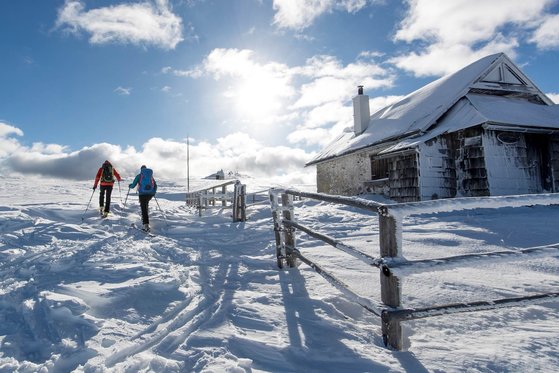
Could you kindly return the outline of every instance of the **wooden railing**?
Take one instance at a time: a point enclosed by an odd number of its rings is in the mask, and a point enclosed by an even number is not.
[[[224,208],[228,207],[232,208],[232,216],[234,222],[242,221],[246,221],[246,185],[242,184],[237,180],[225,180],[212,183],[211,186],[199,189],[193,192],[186,194],[186,204],[197,208],[199,216],[202,216],[202,211],[206,209],[217,208]],[[228,186],[233,186],[233,191],[228,191]]]
[[[495,197],[461,198],[397,204],[383,204],[355,197],[346,197],[315,193],[303,192],[291,189],[271,189],[269,193],[275,234],[277,264],[279,268],[297,266],[300,260],[313,268],[346,296],[382,319],[382,334],[385,345],[398,350],[403,349],[403,339],[401,322],[440,315],[538,303],[559,298],[559,291],[520,297],[441,305],[423,308],[406,308],[402,307],[401,279],[404,275],[437,270],[448,264],[455,266],[460,263],[490,258],[497,259],[517,255],[556,255],[559,250],[559,244],[512,251],[500,251],[477,254],[469,254],[435,259],[407,261],[402,255],[402,224],[403,218],[410,215],[482,208],[487,209],[559,204],[559,194],[547,194]],[[379,257],[373,257],[336,239],[315,231],[296,222],[293,201],[293,196],[352,206],[378,215],[379,233]],[[347,285],[320,266],[303,255],[296,247],[296,230],[305,233],[351,255],[380,270],[380,302],[362,297],[351,290]]]
[[[269,199],[268,195],[269,193],[269,189],[263,189],[261,190],[253,191],[249,192],[247,191],[246,195],[246,199],[247,207],[254,205],[262,204],[265,203],[269,203]]]

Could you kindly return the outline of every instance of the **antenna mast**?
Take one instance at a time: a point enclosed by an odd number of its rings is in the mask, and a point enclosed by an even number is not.
[[[187,135],[187,193],[191,192],[190,191],[189,182],[189,138]]]

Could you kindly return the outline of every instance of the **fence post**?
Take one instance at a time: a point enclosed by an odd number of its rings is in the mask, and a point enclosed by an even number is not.
[[[274,232],[276,247],[276,252],[277,264],[278,268],[283,269],[283,260],[285,257],[285,253],[282,249],[283,247],[281,231],[282,230],[281,225],[280,217],[278,212],[279,210],[279,200],[278,193],[273,188],[269,190],[269,195],[271,207],[273,221],[274,227]]]
[[[226,206],[226,198],[227,186],[223,185],[225,186],[222,186],[222,206]]]
[[[392,216],[379,214],[379,233],[380,257],[389,259],[400,256],[401,229],[401,222]],[[393,308],[401,307],[401,294],[400,279],[392,273],[387,266],[383,266],[380,275],[381,297],[382,302],[387,306]],[[397,350],[402,350],[403,346],[403,335],[400,321],[391,319],[389,310],[385,309],[382,313],[382,332],[385,345],[389,346]]]
[[[245,222],[246,220],[246,185],[242,183],[239,199],[240,197],[240,217],[241,221]]]
[[[199,193],[198,196],[198,205],[199,215],[201,218],[202,214],[203,202],[203,197],[202,193]]]
[[[237,181],[234,185],[233,197],[232,204],[232,212],[233,222],[235,222],[239,221],[239,202],[240,186],[240,182]]]
[[[286,261],[289,267],[297,267],[297,259],[294,253],[295,248],[296,250],[295,228],[283,226],[284,236],[284,240],[286,257]],[[294,220],[293,205],[293,196],[286,193],[282,193],[282,197],[283,217],[286,220]]]

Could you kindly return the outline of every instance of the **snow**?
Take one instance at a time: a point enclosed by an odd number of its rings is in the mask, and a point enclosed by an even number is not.
[[[122,203],[126,195],[115,188],[110,217],[101,221],[96,212],[97,191],[87,213],[83,214],[91,193],[91,183],[4,178],[0,186],[0,372],[359,372],[558,371],[559,301],[404,322],[407,351],[390,351],[383,346],[379,318],[358,306],[305,264],[293,269],[277,270],[273,227],[269,203],[249,204],[247,222],[233,223],[230,209],[211,209],[200,217],[184,203],[185,186],[160,180],[157,198],[162,212],[152,200],[149,211],[155,237],[149,237],[129,225],[140,222],[137,195],[131,194],[125,207]],[[439,208],[438,213],[419,213],[408,205],[402,211],[415,213],[402,219],[402,247],[405,258],[414,260],[502,250],[514,250],[558,244],[559,207],[547,203],[526,207],[485,209],[457,200],[455,208]],[[479,301],[557,291],[559,284],[559,252],[531,257],[524,255],[475,261],[473,266],[448,267],[412,274],[403,278],[403,306],[421,307],[466,301]],[[295,202],[296,221],[374,256],[378,257],[378,227],[376,214],[349,207],[305,199]],[[380,300],[378,269],[297,231],[297,244],[302,253],[336,276],[364,299]],[[265,183],[248,179],[247,192],[264,190]]]
[[[486,96],[474,94],[468,94],[466,97],[485,119],[484,122],[488,122],[494,124],[501,124],[513,127],[515,126],[533,128],[548,128],[551,130],[555,130],[559,129],[559,105],[554,105],[550,106],[531,103],[520,99],[506,98],[495,96]]]

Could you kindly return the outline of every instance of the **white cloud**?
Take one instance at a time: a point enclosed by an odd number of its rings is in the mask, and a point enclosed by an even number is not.
[[[363,51],[359,53],[359,58],[367,58],[372,59],[382,57],[386,54],[385,53],[378,51]]]
[[[38,153],[42,153],[47,155],[51,155],[62,154],[66,151],[67,151],[68,147],[66,146],[55,144],[46,144],[39,142],[35,143],[34,142],[30,150],[32,152]]]
[[[14,153],[19,149],[20,145],[18,141],[12,137],[13,135],[18,136],[23,136],[23,132],[18,128],[8,124],[0,122],[0,161],[4,158]]]
[[[459,44],[447,46],[440,44],[433,44],[424,50],[419,52],[412,52],[407,55],[392,58],[388,61],[403,70],[412,71],[417,77],[430,76],[440,76],[452,73],[473,62],[481,58],[491,54],[503,52],[513,59],[516,57],[516,48],[519,44],[515,38],[507,40],[497,36],[494,40],[488,43],[480,49],[474,50],[471,46]]]
[[[322,14],[331,10],[335,1],[332,0],[273,0],[273,8],[276,12],[274,19],[274,24],[281,28],[303,29],[311,25],[316,18]]]
[[[559,104],[559,93],[547,93],[546,96],[550,98],[555,104]]]
[[[70,33],[77,33],[84,32],[90,35],[90,42],[94,44],[118,43],[160,47],[164,49],[174,49],[178,43],[183,40],[182,20],[171,11],[168,0],[159,0],[117,5],[89,10],[85,10],[85,4],[80,0],[66,0],[65,4],[59,11],[56,27],[61,28]]]
[[[304,127],[296,130],[289,134],[287,139],[291,143],[303,143],[308,146],[317,145],[323,146],[329,143],[333,138],[332,131],[324,128],[304,128]],[[335,135],[339,135],[339,132],[335,134]]]
[[[332,102],[318,106],[306,113],[304,124],[288,135],[288,141],[291,143],[303,143],[309,146],[315,145],[324,146],[331,142],[335,137],[340,135],[346,128],[353,128],[353,109],[351,105],[345,106],[339,102]],[[405,96],[383,96],[381,97],[374,97],[369,100],[371,114],[385,107],[402,99]]]
[[[131,94],[132,88],[128,87],[122,87],[120,86],[114,89],[114,90],[117,94],[127,96]]]
[[[320,16],[325,13],[329,13],[335,10],[344,11],[351,13],[355,13],[363,8],[373,1],[367,0],[273,0],[273,8],[276,13],[274,17],[274,24],[281,28],[287,28],[297,30],[301,30],[308,27]]]
[[[300,96],[294,106],[295,108],[314,107],[330,102],[344,102],[349,100],[356,92],[357,85],[363,85],[368,89],[373,89],[392,86],[395,78],[391,72],[378,64],[361,61],[350,63],[345,66],[336,58],[332,56],[315,56],[307,60],[305,65],[293,69],[294,72],[311,80],[300,87]]]
[[[231,108],[235,110],[237,117],[246,122],[272,124],[285,117],[285,113],[281,110],[285,101],[297,94],[292,83],[293,74],[287,65],[274,62],[259,62],[253,50],[227,49],[218,48],[210,52],[200,65],[186,71],[172,71],[177,75],[194,78],[199,78],[205,76],[211,77],[217,81],[223,81],[224,87],[219,91]]]
[[[538,48],[545,49],[554,49],[559,47],[559,15],[554,15],[545,17],[541,25],[537,28],[532,37],[530,41],[537,44]]]
[[[296,133],[288,137],[292,142],[313,143],[321,143],[328,142],[334,134],[327,130],[328,136],[317,137],[309,130],[318,126],[327,127],[338,126],[340,121],[352,119],[350,98],[355,95],[357,85],[364,85],[367,90],[393,86],[395,76],[391,71],[372,61],[365,60],[380,56],[376,53],[368,52],[361,53],[356,61],[345,65],[334,56],[320,55],[307,59],[303,65],[292,66],[272,61],[262,61],[260,56],[251,50],[229,49],[213,49],[200,65],[187,70],[176,70],[170,67],[163,67],[162,72],[193,78],[211,77],[222,85],[221,90],[216,84],[216,91],[221,92],[225,100],[229,100],[229,107],[236,108],[240,123],[257,123],[261,126],[272,124],[292,128]]]
[[[76,151],[70,151],[64,145],[35,143],[32,147],[22,146],[13,136],[22,136],[23,132],[17,128],[0,122],[0,170],[21,174],[68,179],[89,180],[93,183],[94,176],[104,160],[110,160],[126,182],[134,177],[143,163],[154,169],[157,178],[169,180],[184,180],[186,176],[186,142],[159,138],[151,138],[139,149],[132,147],[123,148],[118,145],[105,143],[95,144]],[[217,140],[213,143],[190,139],[190,175],[195,178],[206,176],[220,169],[235,171],[254,177],[264,177],[276,180],[291,178],[312,182],[315,175],[309,175],[308,170],[303,170],[304,164],[315,155],[301,149],[278,146],[265,146],[244,133],[233,133]]]
[[[529,33],[541,23],[547,8],[554,0],[496,0],[492,1],[478,0],[455,0],[451,1],[431,0],[406,0],[410,8],[395,35],[395,40],[410,43],[419,41],[426,44],[423,49],[393,58],[391,62],[400,68],[414,73],[418,76],[441,75],[452,72],[482,56],[492,53],[504,52],[513,58],[520,39]],[[542,25],[541,31],[546,32]]]
[[[323,127],[329,123],[336,123],[351,120],[353,115],[352,106],[345,106],[340,102],[328,102],[330,103],[315,107],[307,113],[305,124],[305,128],[312,128]]]
[[[490,39],[499,32],[499,29],[508,24],[526,25],[538,19],[551,0],[494,0],[490,1],[482,0],[455,0],[451,1],[429,0],[407,0],[410,8],[408,13],[396,35],[396,39],[410,42],[416,40],[434,40],[448,45],[455,44],[469,44]]]
[[[23,136],[24,134],[22,130],[18,128],[8,124],[1,122],[0,123],[0,137],[3,138],[13,134],[19,136]]]
[[[350,96],[351,88],[355,85],[343,79],[331,77],[322,77],[302,86],[301,89],[301,97],[294,105],[295,108],[313,107],[315,106],[334,101],[340,101]]]
[[[390,95],[391,96],[372,97],[369,101],[370,109],[370,113],[373,114],[382,109],[386,107],[403,99],[406,96],[402,96]]]

